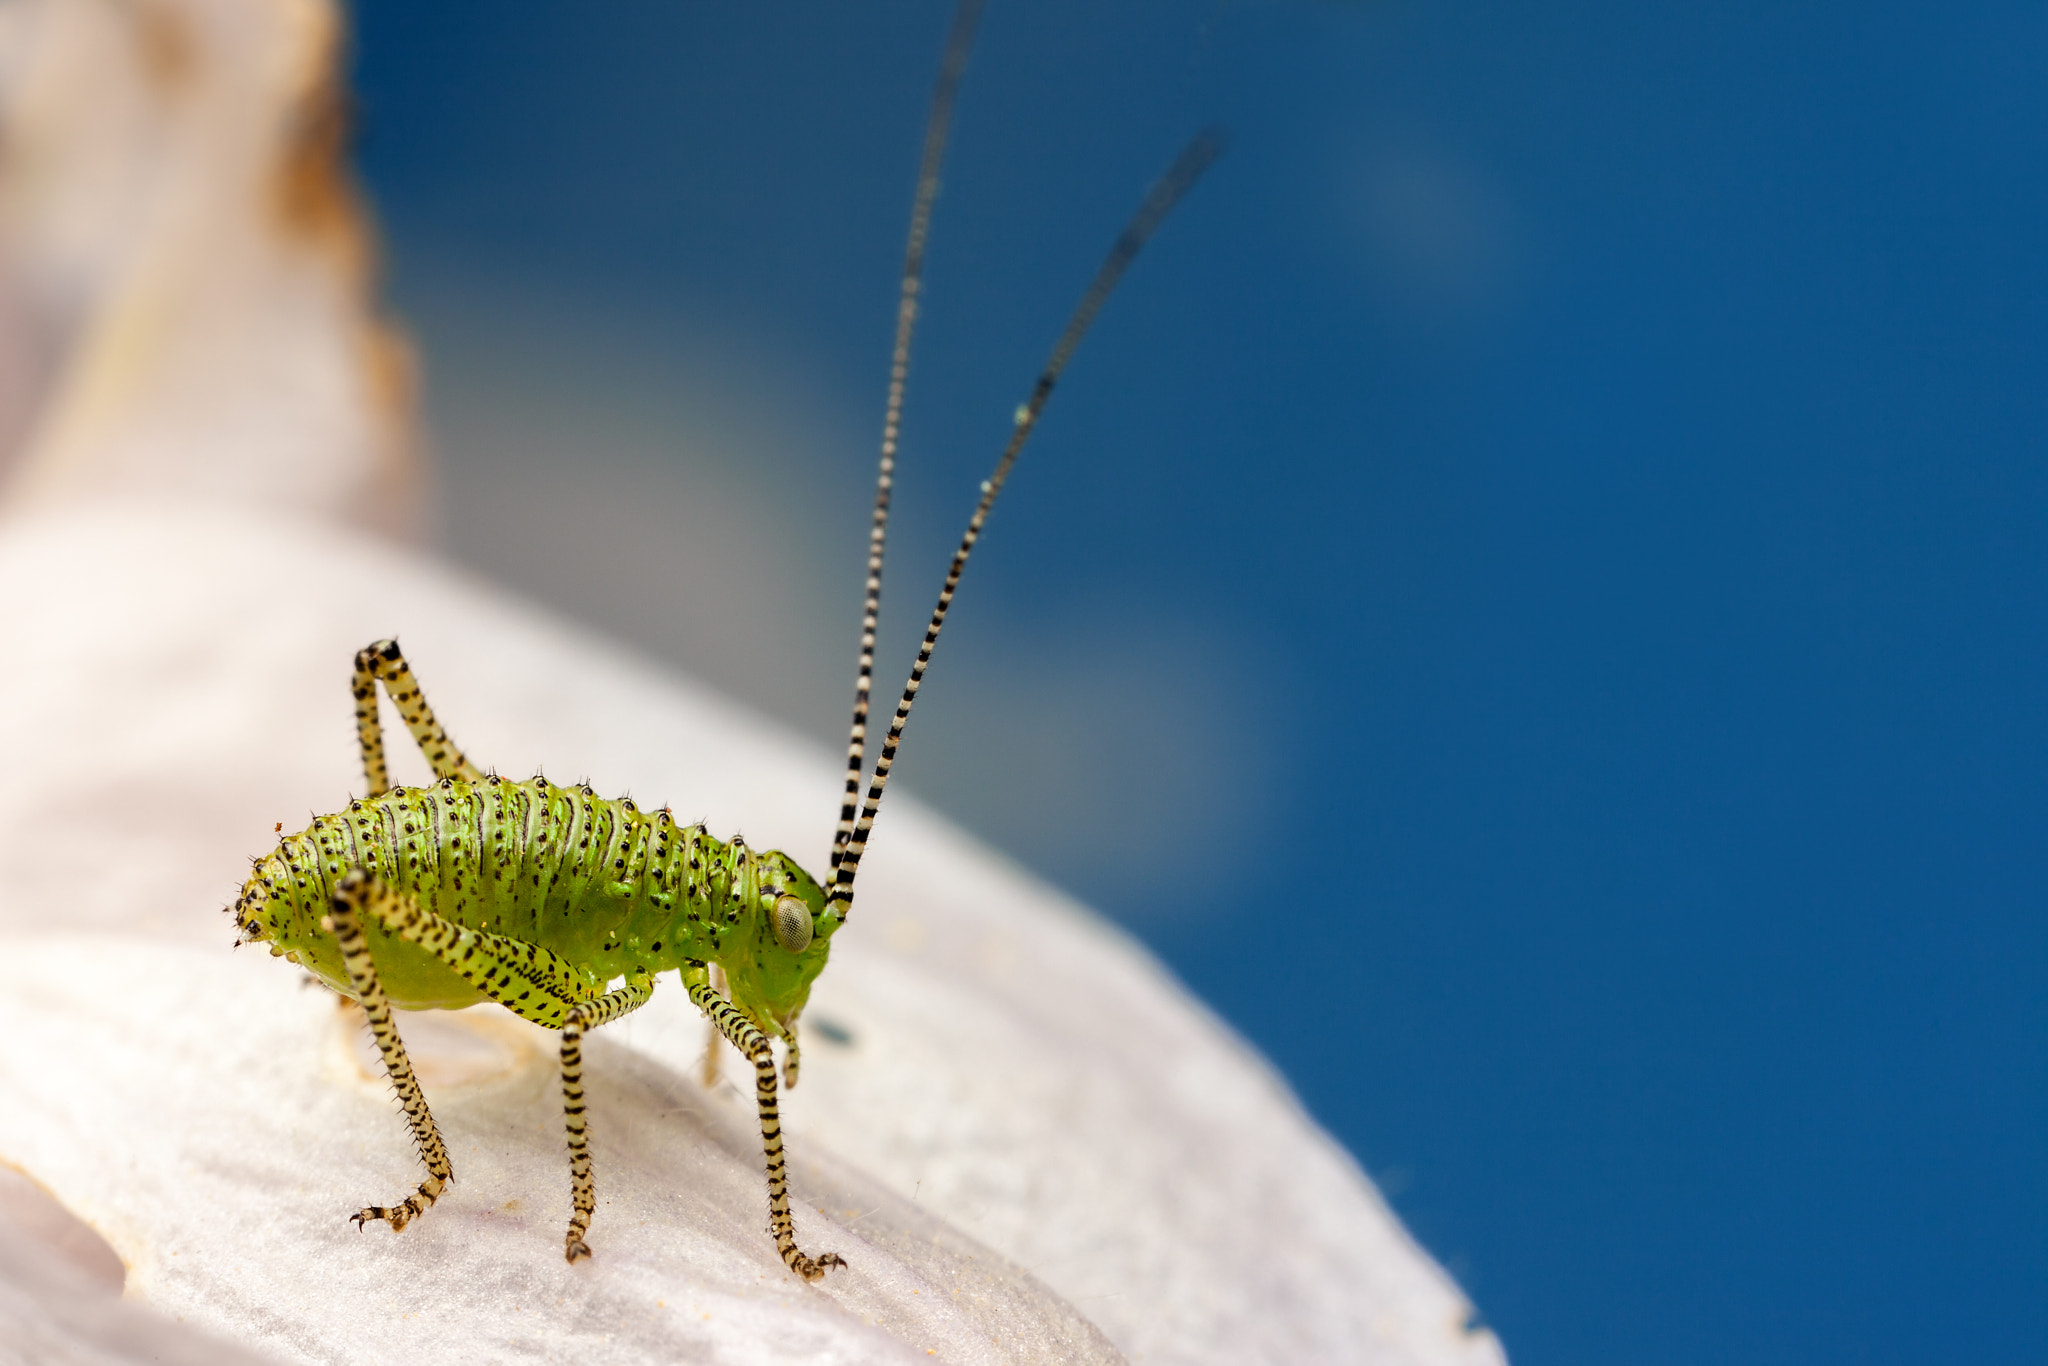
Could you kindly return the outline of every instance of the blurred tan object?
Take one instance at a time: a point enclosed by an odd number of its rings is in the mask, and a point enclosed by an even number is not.
[[[368,222],[343,161],[346,104],[338,83],[339,17],[323,0],[11,0],[0,14],[0,301],[9,313],[0,338],[0,440],[9,449],[8,492],[14,504],[78,497],[192,498],[332,516],[388,532],[411,533],[419,523],[421,470],[414,452],[411,361],[401,337],[377,318],[369,288],[376,257]]]
[[[252,855],[359,784],[347,668],[356,646],[399,634],[449,727],[478,760],[521,775],[541,766],[818,861],[833,829],[839,764],[740,708],[366,529],[418,515],[394,345],[372,319],[360,222],[333,161],[334,13],[307,0],[18,1],[2,9],[10,287],[0,331],[53,357],[0,545],[0,632],[16,656],[0,728],[0,1159],[63,1210],[37,1222],[105,1269],[76,1220],[119,1255],[129,1306],[113,1333],[91,1323],[112,1279],[47,1295],[19,1259],[0,1258],[0,1363],[26,1341],[39,1361],[205,1360],[205,1344],[134,1344],[199,1328],[277,1360],[903,1362],[1387,1363],[1391,1366],[1496,1366],[1500,1344],[1278,1078],[1127,938],[903,797],[882,817],[853,924],[813,996],[804,1084],[787,1101],[801,1237],[852,1264],[814,1287],[793,1280],[773,1254],[750,1098],[697,1082],[703,1025],[674,983],[588,1045],[599,1207],[588,1264],[561,1259],[569,1185],[551,1041],[495,1010],[403,1020],[456,1164],[455,1185],[413,1229],[356,1231],[345,1216],[417,1179],[389,1087],[362,1061],[356,1017],[260,952],[233,952],[224,906]],[[420,782],[425,768],[405,750],[395,776]],[[0,1242],[43,1237],[15,1220]]]

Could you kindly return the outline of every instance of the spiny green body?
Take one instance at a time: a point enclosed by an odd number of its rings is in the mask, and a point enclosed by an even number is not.
[[[788,1084],[797,1080],[796,1020],[829,953],[829,939],[852,911],[853,885],[907,720],[967,561],[1006,478],[1081,337],[1140,248],[1221,148],[1215,134],[1197,136],[1156,184],[1110,250],[1039,375],[956,549],[920,647],[860,798],[884,545],[899,423],[926,236],[954,96],[981,3],[961,0],[933,97],[905,261],[869,551],[856,695],[829,892],[780,852],[756,854],[744,846],[589,790],[487,775],[465,758],[433,715],[395,641],[378,641],[357,653],[352,686],[368,796],[284,839],[257,865],[231,910],[242,942],[264,942],[362,1006],[428,1176],[398,1205],[364,1207],[353,1219],[402,1229],[432,1206],[454,1178],[448,1154],[403,1046],[392,1008],[456,1008],[488,999],[560,1033],[561,1072],[573,1208],[563,1247],[570,1263],[592,1255],[583,1240],[596,1208],[580,1049],[585,1032],[625,1016],[651,998],[656,974],[678,969],[692,1003],[753,1068],[768,1195],[769,1231],[784,1265],[808,1282],[845,1263],[836,1253],[808,1256],[796,1244],[771,1039],[784,1039]],[[382,686],[436,775],[432,787],[396,790],[389,784],[378,698]],[[724,969],[722,993],[709,968]]]
[[[813,879],[780,853],[753,854],[739,838],[720,842],[699,826],[678,827],[668,812],[643,813],[630,802],[534,779],[520,783],[481,772],[458,750],[429,707],[396,642],[386,639],[357,652],[352,686],[368,796],[280,841],[257,865],[231,911],[241,942],[265,942],[361,1005],[428,1174],[413,1193],[393,1206],[365,1206],[354,1217],[359,1226],[381,1221],[400,1231],[433,1205],[453,1179],[452,1164],[401,1040],[392,1007],[453,1008],[488,999],[561,1034],[561,1071],[573,1207],[563,1247],[571,1263],[591,1255],[584,1237],[597,1208],[581,1065],[583,1035],[644,1005],[660,972],[678,969],[692,1002],[753,1067],[769,1198],[769,1228],[784,1265],[807,1281],[844,1262],[834,1253],[810,1257],[796,1243],[779,1115],[773,1037],[787,1041],[785,1071],[794,1085],[799,1055],[794,1027],[841,918]],[[427,788],[393,789],[388,781],[378,688],[388,694],[439,781]],[[713,987],[713,963],[725,969],[729,998]]]
[[[827,958],[836,918],[825,914],[825,892],[794,861],[777,851],[755,853],[739,839],[720,842],[699,825],[680,826],[667,810],[644,812],[629,799],[601,799],[589,788],[487,776],[477,781],[450,777],[426,788],[395,788],[318,819],[258,861],[233,911],[246,941],[264,941],[344,994],[354,996],[335,936],[322,928],[341,880],[358,869],[429,913],[463,927],[546,949],[567,967],[556,992],[527,986],[503,1002],[534,1022],[557,1027],[568,1003],[596,997],[618,979],[716,962],[726,971],[733,1003],[767,1034],[786,1038]],[[487,999],[487,993],[421,947],[373,923],[364,926],[387,999],[402,1009],[459,1008]],[[777,904],[789,896],[802,901],[811,923],[810,944],[794,955],[778,937]]]

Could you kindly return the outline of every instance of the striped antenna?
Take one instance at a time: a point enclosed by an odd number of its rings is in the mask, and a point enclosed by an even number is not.
[[[1163,220],[1223,150],[1223,137],[1215,130],[1204,130],[1185,147],[1164,176],[1153,187],[1108,254],[1058,340],[1027,401],[1017,409],[1013,433],[988,479],[982,483],[980,499],[957,547],[909,677],[888,728],[856,823],[834,863],[834,877],[827,901],[836,903],[841,921],[850,914],[853,884],[909,715],[967,561],[982,532],[990,510],[1073,353],[1122,275]]]
[[[835,870],[854,832],[856,803],[860,792],[887,528],[911,343],[918,311],[925,247],[957,91],[983,6],[983,0],[962,0],[956,11],[932,97],[905,254],[870,535],[855,700],[849,736],[845,790],[832,852],[832,864]]]

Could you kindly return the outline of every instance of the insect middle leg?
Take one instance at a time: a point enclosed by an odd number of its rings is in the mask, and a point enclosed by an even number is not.
[[[352,1216],[359,1228],[369,1221],[386,1220],[397,1232],[429,1208],[452,1180],[452,1170],[445,1147],[407,1057],[371,958],[361,920],[376,888],[371,880],[358,873],[343,879],[334,892],[326,926],[337,938],[351,986],[370,1024],[373,1036],[399,1098],[428,1176],[409,1197],[395,1207],[367,1207]]]
[[[643,1005],[652,995],[653,982],[642,972],[624,986],[597,999],[573,1006],[562,1026],[560,1042],[563,1096],[572,1178],[572,1215],[565,1241],[565,1258],[572,1263],[592,1253],[583,1238],[594,1212],[595,1200],[582,1079],[581,1039],[586,1030],[616,1019]]]
[[[483,775],[459,750],[430,709],[395,640],[385,639],[363,648],[355,657],[352,686],[359,737],[369,796],[377,796],[390,788],[376,690],[380,680],[437,777],[479,780]]]
[[[705,1050],[701,1070],[702,1085],[708,1090],[715,1088],[721,1079],[722,1047],[723,1037],[716,1024],[707,1017]],[[709,982],[713,991],[720,996],[726,995],[726,985],[722,968],[717,963],[709,964]]]
[[[430,1207],[453,1178],[446,1150],[406,1055],[376,971],[363,928],[366,919],[430,951],[470,983],[524,1017],[550,1027],[559,1026],[583,990],[580,977],[559,957],[537,946],[467,929],[429,912],[375,878],[357,869],[337,883],[325,927],[336,936],[352,986],[368,1020],[430,1176],[413,1195],[396,1207],[367,1207],[354,1216],[358,1224],[385,1219],[398,1231]]]
[[[755,1066],[757,1101],[765,1158],[769,1193],[770,1230],[785,1266],[808,1282],[820,1279],[827,1268],[847,1265],[837,1253],[827,1253],[814,1259],[801,1251],[795,1240],[788,1191],[788,1177],[777,1102],[777,1073],[772,1048],[766,1035],[710,986],[707,972],[701,966],[686,971],[684,979],[692,1000],[730,1042]]]
[[[365,878],[374,888],[369,910],[387,930],[428,951],[474,986],[521,1017],[545,1026],[559,1028],[565,1123],[572,1175],[572,1214],[565,1240],[565,1257],[572,1263],[592,1253],[584,1238],[594,1213],[595,1197],[582,1076],[582,1039],[586,1031],[617,1019],[644,1004],[651,997],[654,981],[643,971],[634,971],[626,985],[601,996],[554,952],[525,941],[458,925]]]

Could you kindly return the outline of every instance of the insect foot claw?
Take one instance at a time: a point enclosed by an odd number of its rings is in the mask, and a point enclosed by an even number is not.
[[[798,1251],[790,1264],[792,1270],[808,1283],[822,1279],[826,1270],[833,1267],[845,1268],[848,1264],[838,1253],[827,1253],[814,1260]]]
[[[401,1232],[419,1211],[409,1202],[395,1208],[368,1207],[351,1216],[360,1231],[370,1222],[383,1221],[390,1224],[394,1233]]]
[[[592,1252],[589,1246],[580,1238],[572,1234],[566,1239],[565,1256],[570,1265],[592,1256]]]

